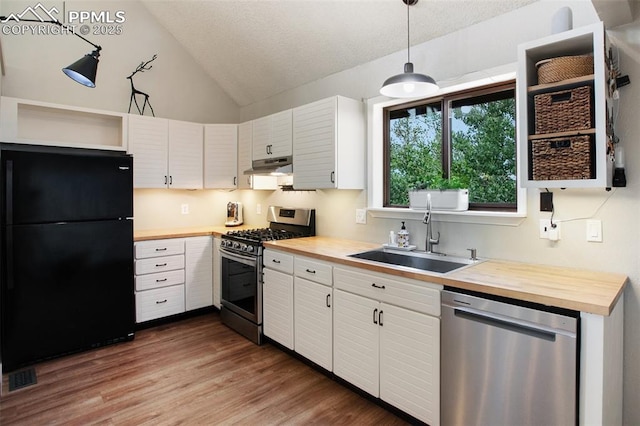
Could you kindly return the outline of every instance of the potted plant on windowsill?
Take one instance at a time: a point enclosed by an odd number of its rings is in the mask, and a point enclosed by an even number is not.
[[[463,211],[468,210],[469,202],[469,192],[462,182],[455,178],[449,179],[438,178],[440,179],[434,179],[427,183],[422,183],[409,192],[410,208],[415,209],[426,209],[428,196],[431,198],[431,209],[436,210]]]

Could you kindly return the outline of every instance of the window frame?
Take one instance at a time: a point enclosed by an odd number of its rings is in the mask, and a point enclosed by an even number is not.
[[[390,193],[390,116],[393,111],[436,104],[440,104],[442,118],[441,162],[444,179],[448,179],[451,171],[451,150],[450,115],[452,104],[457,101],[500,93],[507,91],[512,91],[516,107],[514,129],[516,188],[515,186],[516,203],[470,203],[468,211],[483,212],[516,213],[520,211],[519,207],[522,194],[518,184],[519,160],[518,143],[517,139],[518,133],[516,80],[513,78],[508,80],[497,82],[436,95],[432,97],[392,104],[382,107],[382,155],[383,167],[382,208],[409,209],[409,206],[389,204]]]

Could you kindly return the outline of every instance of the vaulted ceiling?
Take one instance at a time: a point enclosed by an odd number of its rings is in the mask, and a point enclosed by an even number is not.
[[[149,11],[191,54],[209,75],[242,107],[282,92],[404,49],[407,45],[407,8],[401,0],[142,0]],[[421,0],[410,8],[411,44],[415,45],[505,13],[539,0]]]

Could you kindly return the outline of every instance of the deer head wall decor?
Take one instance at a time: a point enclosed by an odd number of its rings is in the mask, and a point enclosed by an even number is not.
[[[128,112],[130,113],[132,106],[134,103],[140,115],[144,115],[146,107],[148,106],[151,112],[152,116],[156,117],[153,109],[149,100],[149,94],[140,91],[135,88],[133,80],[133,76],[139,72],[143,72],[151,69],[152,65],[149,64],[157,58],[157,54],[154,54],[152,58],[149,61],[143,62],[126,78],[130,80],[131,88],[131,92],[129,108]],[[138,102],[138,96],[144,97],[144,101],[141,108]]]

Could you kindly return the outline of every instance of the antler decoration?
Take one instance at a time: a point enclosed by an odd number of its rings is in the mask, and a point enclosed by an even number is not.
[[[151,69],[152,65],[149,64],[157,58],[157,54],[154,54],[152,58],[148,62],[143,62],[126,78],[130,80],[131,86],[131,94],[129,108],[128,112],[131,113],[131,108],[134,103],[140,115],[144,115],[145,111],[147,104],[154,118],[155,116],[153,109],[149,100],[149,96],[148,94],[138,90],[134,87],[133,76],[139,72],[143,72]],[[137,95],[144,97],[144,102],[141,109],[137,99]]]

